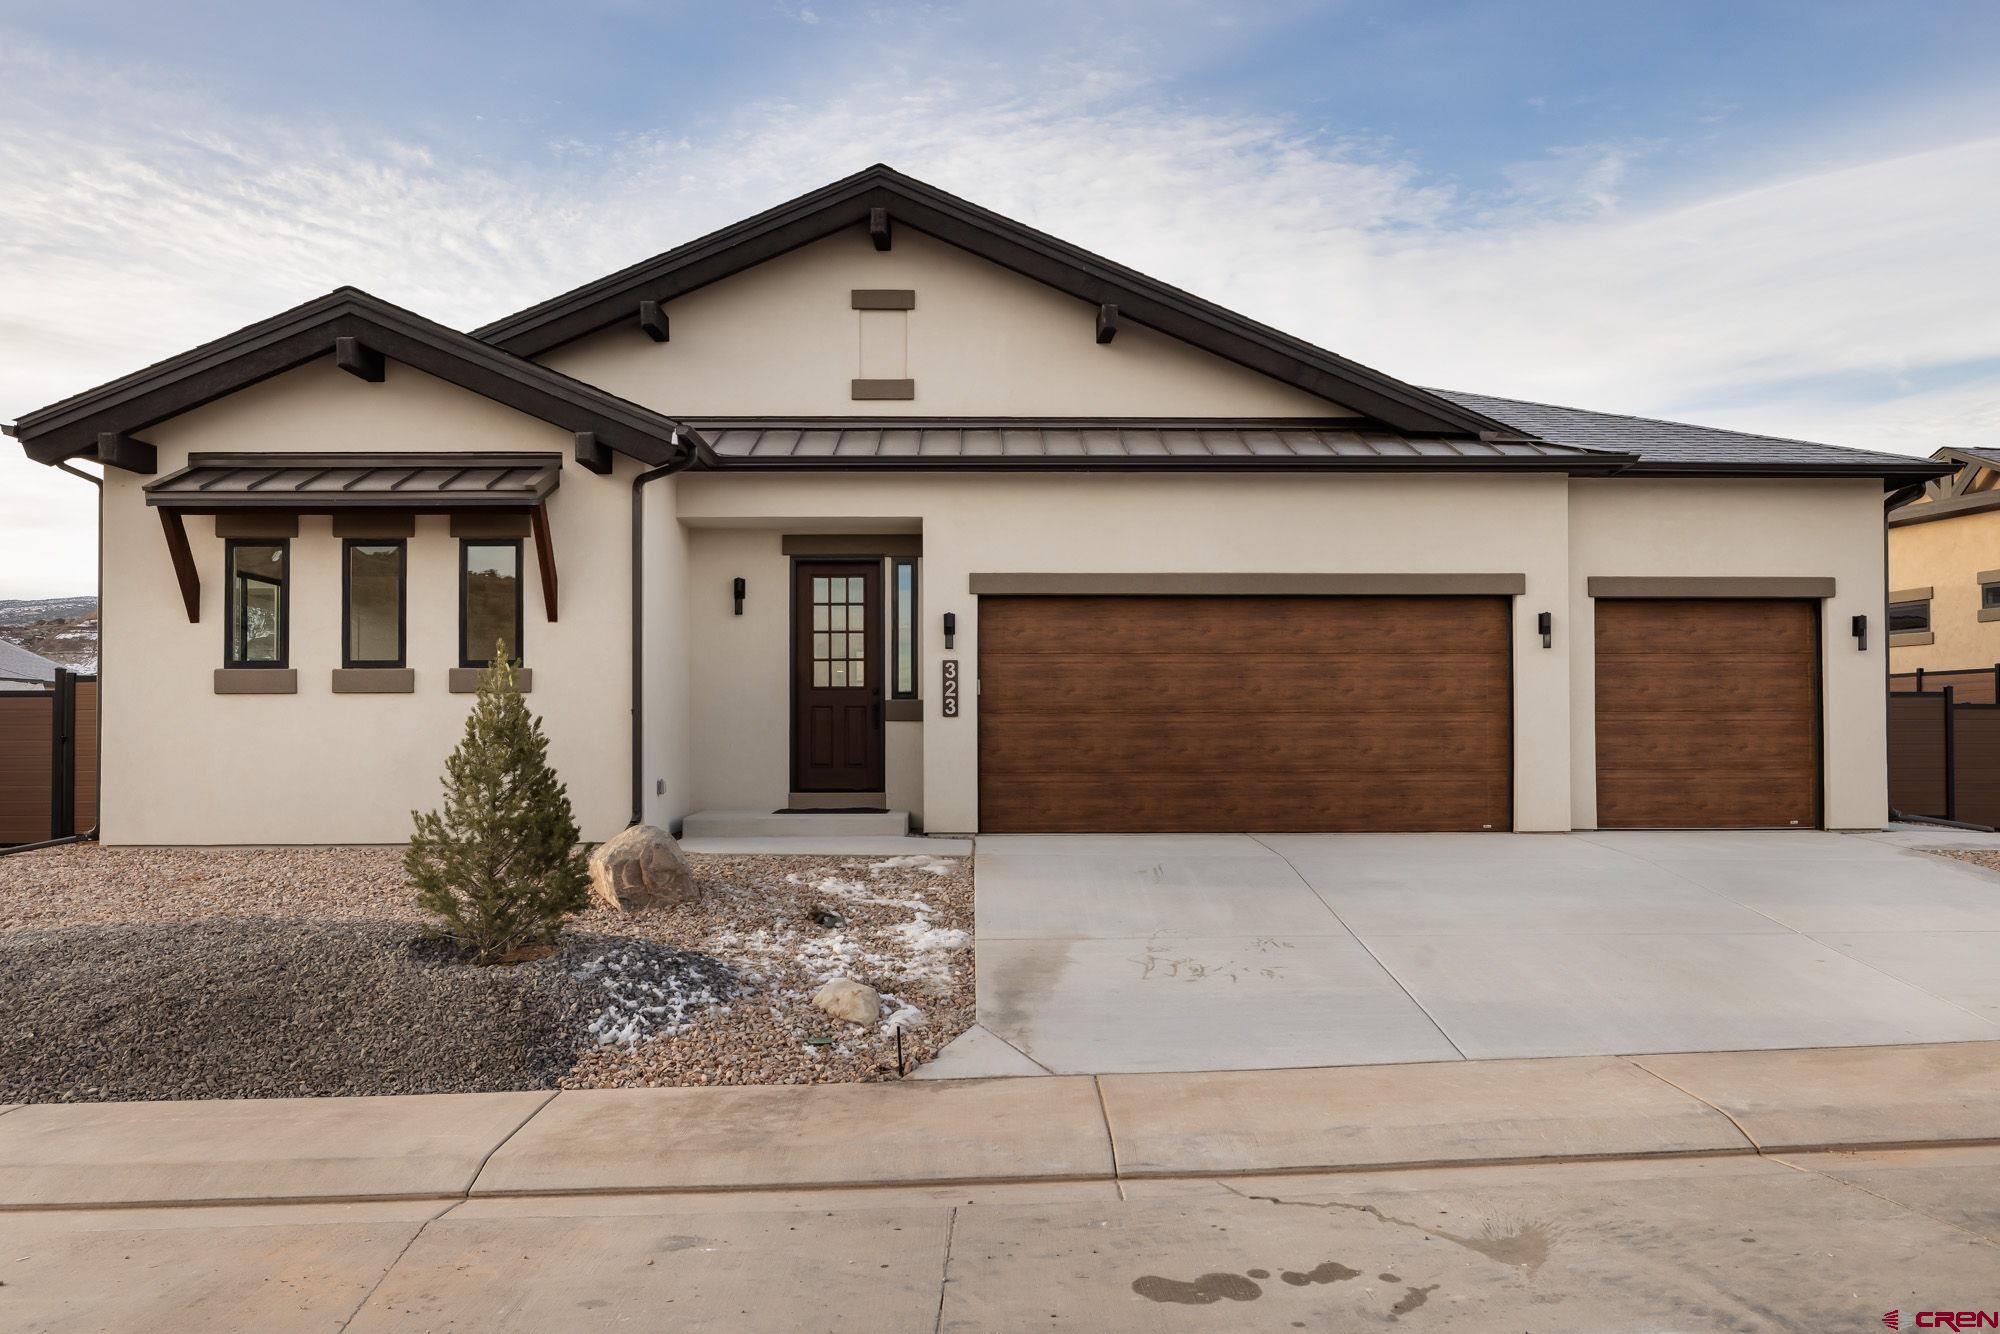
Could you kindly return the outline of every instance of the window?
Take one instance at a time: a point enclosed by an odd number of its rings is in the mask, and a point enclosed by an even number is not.
[[[512,662],[522,662],[521,627],[523,609],[521,575],[522,544],[519,539],[502,540],[466,540],[461,543],[460,600],[460,662],[465,667],[489,667],[494,644],[503,643]]]
[[[2000,608],[2000,584],[1982,585],[1982,609]]]
[[[912,557],[894,557],[891,562],[892,584],[891,602],[892,630],[890,641],[893,666],[891,672],[892,698],[912,699],[918,696],[917,640],[916,560]]]
[[[866,580],[859,576],[816,577],[812,579],[813,618],[812,671],[815,688],[849,688],[866,686],[866,641],[867,613],[865,589]]]
[[[343,545],[343,666],[349,668],[399,668],[405,666],[405,543],[400,540],[347,539]]]
[[[226,578],[225,582],[226,666],[232,668],[281,668],[286,666],[288,649],[288,542],[284,540],[229,540],[225,543]]]
[[[1911,632],[1925,632],[1930,630],[1930,601],[1891,602],[1888,608],[1888,629],[1891,634]]]

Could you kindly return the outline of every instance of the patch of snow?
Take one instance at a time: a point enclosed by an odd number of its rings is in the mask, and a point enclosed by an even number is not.
[[[870,872],[879,875],[883,870],[919,869],[937,876],[949,876],[957,869],[952,861],[931,854],[914,854],[893,857],[867,865]]]
[[[686,1031],[695,1013],[726,1003],[738,990],[738,980],[723,963],[707,956],[645,941],[627,940],[611,944],[584,958],[572,972],[580,979],[598,981],[604,993],[602,1008],[587,1029],[598,1044],[634,1043],[643,1039]]]
[[[880,1021],[881,1028],[888,1032],[903,1031],[924,1026],[924,1018],[919,1008],[898,997],[883,993],[882,998],[886,1012]],[[887,1010],[892,1003],[895,1009]]]

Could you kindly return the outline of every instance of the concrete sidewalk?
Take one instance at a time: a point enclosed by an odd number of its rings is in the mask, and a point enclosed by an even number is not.
[[[594,1091],[420,1097],[24,1106],[0,1112],[0,1212],[290,1203],[441,1206],[466,1199],[875,1188],[929,1189],[974,1184],[1124,1182],[1455,1165],[1819,1152],[1855,1148],[2000,1142],[2000,1042],[1945,1045],[1217,1072],[751,1088]]]

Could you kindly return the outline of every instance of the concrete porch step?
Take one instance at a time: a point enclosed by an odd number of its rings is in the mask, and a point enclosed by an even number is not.
[[[906,810],[864,814],[809,812],[778,814],[767,811],[702,811],[684,817],[682,840],[754,838],[798,836],[809,837],[902,837],[909,833],[910,816]]]

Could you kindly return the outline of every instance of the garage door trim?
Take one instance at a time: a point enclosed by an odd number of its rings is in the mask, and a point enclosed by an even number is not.
[[[1525,574],[1513,573],[1062,573],[974,573],[969,576],[969,591],[975,595],[1020,596],[1511,596],[1525,593]]]
[[[1835,597],[1836,581],[1831,577],[1733,576],[1692,577],[1674,576],[1641,577],[1591,576],[1586,580],[1589,597],[1625,600],[1640,599],[1688,599],[1823,600]]]

